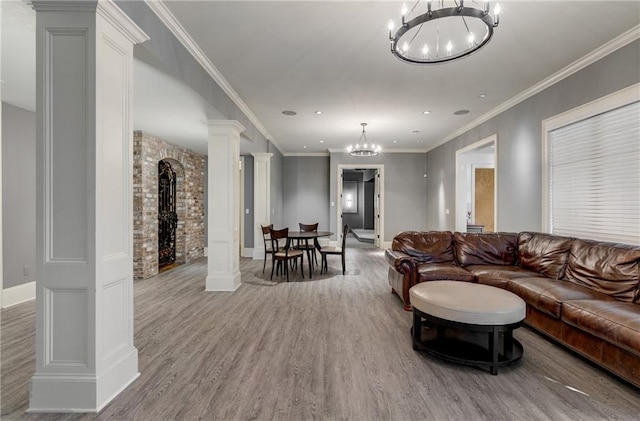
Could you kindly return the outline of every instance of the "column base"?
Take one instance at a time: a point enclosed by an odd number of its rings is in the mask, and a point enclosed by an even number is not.
[[[207,276],[206,279],[205,291],[214,292],[233,292],[240,286],[241,282],[241,275],[239,271],[235,273],[230,275],[221,275]]]
[[[99,376],[88,374],[66,374],[62,373],[48,374],[34,374],[30,383],[30,392],[28,413],[96,413],[106,406],[115,397],[137,379],[140,374],[138,370],[138,350],[134,347],[126,356]]]

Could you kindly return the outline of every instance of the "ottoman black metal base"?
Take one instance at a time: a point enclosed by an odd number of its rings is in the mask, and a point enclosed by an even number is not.
[[[492,374],[496,375],[499,367],[514,363],[523,357],[523,348],[520,342],[513,337],[513,330],[521,326],[524,321],[505,325],[478,325],[458,322],[442,319],[422,312],[414,307],[413,312],[413,325],[412,329],[413,349],[425,351],[431,355],[449,361],[461,364],[489,369]]]

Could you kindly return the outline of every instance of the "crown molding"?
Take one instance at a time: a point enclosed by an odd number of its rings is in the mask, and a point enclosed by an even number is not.
[[[110,23],[129,40],[132,44],[140,44],[150,39],[148,35],[127,15],[111,0],[100,0],[97,5],[97,13]]]
[[[327,152],[318,152],[316,153],[286,153],[282,155],[285,157],[328,157],[331,155]]]
[[[267,140],[272,143],[280,150],[282,149],[273,139],[271,135],[231,86],[189,34],[173,14],[161,0],[144,0],[147,5],[156,15],[161,21],[180,42],[228,96]]]
[[[608,42],[557,72],[503,103],[482,116],[448,135],[431,147],[427,152],[463,134],[525,100],[555,84],[619,49],[640,38],[640,24],[629,30]]]
[[[380,152],[381,154],[390,153],[426,153],[428,149],[424,148],[422,149],[386,149]]]
[[[429,151],[425,148],[426,149],[385,149],[380,152],[379,155],[382,155],[394,153],[394,154],[399,153],[425,153]],[[327,150],[331,153],[342,153],[347,154],[346,150],[343,148],[338,149],[332,148],[331,148]]]

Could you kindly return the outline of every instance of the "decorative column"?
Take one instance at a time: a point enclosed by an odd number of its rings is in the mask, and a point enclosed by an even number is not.
[[[254,161],[254,240],[253,259],[264,260],[265,251],[261,226],[265,226],[270,224],[270,217],[271,213],[270,208],[270,160],[273,155],[272,153],[252,153]]]
[[[240,192],[239,143],[240,133],[245,129],[240,123],[234,120],[209,120],[208,165],[208,274],[206,278],[206,291],[235,291],[240,284],[239,257],[240,253],[239,228],[239,198]]]
[[[149,39],[112,1],[55,1],[32,0],[37,22],[36,76],[37,101],[36,190],[36,370],[31,380],[28,412],[97,412],[138,377],[138,353],[133,343],[132,170],[132,111],[133,44]]]

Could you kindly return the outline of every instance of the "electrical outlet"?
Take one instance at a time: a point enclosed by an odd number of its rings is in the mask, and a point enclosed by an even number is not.
[[[23,269],[23,276],[29,276],[30,272],[29,266],[24,266]]]

